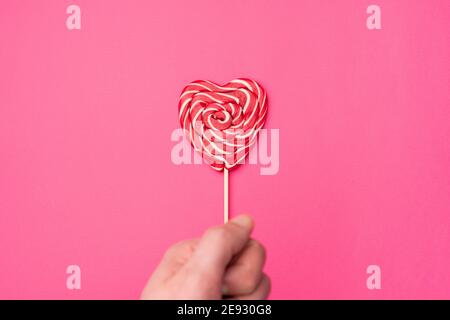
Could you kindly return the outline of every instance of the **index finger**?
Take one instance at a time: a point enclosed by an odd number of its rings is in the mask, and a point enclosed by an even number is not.
[[[253,221],[251,217],[246,215],[241,215],[231,220],[226,224],[216,227],[207,230],[199,242],[193,255],[188,264],[194,265],[196,270],[212,272],[222,277],[227,266],[230,262],[232,258],[242,250],[243,250],[250,238],[251,233],[253,229]]]

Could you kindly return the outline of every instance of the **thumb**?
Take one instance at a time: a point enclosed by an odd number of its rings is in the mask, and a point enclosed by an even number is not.
[[[208,229],[200,240],[194,253],[189,262],[192,266],[194,270],[200,271],[205,271],[209,273],[214,272],[217,276],[222,277],[225,270],[231,259],[245,247],[250,238],[254,223],[251,217],[247,215],[241,215],[229,221],[227,224]]]

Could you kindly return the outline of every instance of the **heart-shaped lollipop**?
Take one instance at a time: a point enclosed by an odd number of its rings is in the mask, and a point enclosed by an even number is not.
[[[179,118],[181,125],[196,151],[201,152],[207,163],[216,170],[231,169],[241,162],[249,152],[249,148],[256,140],[257,134],[263,125],[267,111],[266,94],[264,90],[256,81],[247,79],[236,79],[223,86],[217,85],[209,81],[201,80],[192,82],[185,87],[181,94],[179,102]]]
[[[196,151],[200,152],[207,163],[216,170],[224,171],[225,203],[225,222],[228,218],[228,170],[234,168],[244,160],[249,151],[250,146],[256,141],[258,132],[263,127],[267,111],[266,94],[263,88],[254,80],[241,78],[230,81],[228,84],[221,86],[206,80],[193,81],[184,88],[179,99],[179,119],[187,137]]]

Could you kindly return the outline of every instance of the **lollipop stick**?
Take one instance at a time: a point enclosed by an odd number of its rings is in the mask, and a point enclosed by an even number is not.
[[[229,218],[229,211],[228,207],[229,201],[229,174],[227,168],[224,168],[224,223],[227,223]]]

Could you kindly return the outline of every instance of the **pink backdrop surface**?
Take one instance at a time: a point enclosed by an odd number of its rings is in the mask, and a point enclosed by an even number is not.
[[[248,212],[256,218],[255,237],[264,243],[269,254],[266,269],[272,280],[272,299],[326,298],[384,299],[389,298],[450,298],[450,59],[450,4],[449,0],[385,1],[293,1],[231,0],[223,1],[7,1],[0,3],[0,298],[55,298],[59,299],[136,298],[166,248],[174,242],[200,235],[206,227],[222,222],[222,176],[205,165],[174,165],[171,160],[171,132],[178,127],[177,102],[180,91],[189,81],[204,78],[220,83],[242,76],[254,78],[266,88],[269,98],[269,113],[266,128],[280,129],[280,169],[277,175],[262,176],[257,165],[247,165],[231,172],[231,213]],[[82,29],[69,31],[66,27],[66,7],[73,2],[82,8]],[[366,268],[373,263],[382,267],[382,290],[366,289]],[[66,289],[66,267],[72,263],[81,266],[82,290]],[[381,6],[382,30],[366,29],[366,7],[373,3]]]

